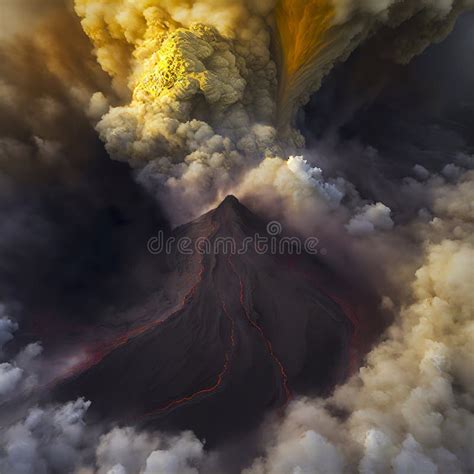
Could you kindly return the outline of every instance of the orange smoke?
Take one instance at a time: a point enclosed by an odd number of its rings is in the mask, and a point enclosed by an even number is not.
[[[279,100],[280,112],[281,114],[292,100],[292,92],[302,79],[304,82],[305,71],[315,57],[322,52],[328,43],[328,33],[333,25],[336,12],[332,0],[280,0],[275,11],[275,18],[280,51],[280,69]],[[280,123],[285,122],[280,116]]]

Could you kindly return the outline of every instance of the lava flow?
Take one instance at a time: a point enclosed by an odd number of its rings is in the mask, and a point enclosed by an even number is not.
[[[217,391],[220,387],[224,378],[228,371],[231,361],[231,357],[235,347],[235,323],[234,321],[221,297],[222,310],[230,322],[229,347],[224,356],[224,363],[222,369],[217,376],[216,381],[213,385],[199,390],[189,395],[172,401],[161,407],[146,413],[145,413],[144,417],[152,417],[161,414],[193,400],[203,395],[211,394]]]
[[[168,259],[169,271],[159,275],[165,288],[170,288],[171,294],[185,295],[179,307],[172,310],[161,308],[153,297],[128,311],[129,316],[148,314],[152,321],[131,329],[99,347],[84,364],[75,366],[69,373],[69,378],[56,385],[55,393],[58,400],[68,400],[75,396],[83,396],[92,401],[91,410],[100,418],[136,421],[161,429],[197,429],[204,438],[216,440],[226,433],[247,429],[265,415],[268,409],[287,405],[293,396],[292,388],[300,393],[324,393],[333,387],[347,366],[350,332],[348,316],[325,294],[306,282],[306,278],[298,273],[308,270],[311,274],[322,270],[314,261],[302,257],[294,276],[281,269],[286,255],[273,257],[254,253],[250,249],[248,254],[211,251],[202,255],[173,253]],[[175,230],[173,235],[177,238],[199,239],[208,238],[211,244],[217,240],[233,238],[238,242],[265,229],[265,223],[233,197],[227,197],[220,206],[195,221]],[[245,408],[237,412],[229,408],[237,404]]]
[[[200,263],[200,269],[196,281],[183,298],[178,308],[168,316],[158,320],[154,320],[140,326],[138,326],[116,337],[112,340],[105,343],[99,344],[93,349],[88,350],[88,356],[86,360],[81,362],[68,370],[63,374],[53,380],[49,385],[53,385],[60,382],[65,379],[72,378],[98,364],[108,355],[115,350],[127,344],[131,339],[141,335],[165,323],[178,316],[194,296],[199,285],[202,282],[205,270],[204,259],[203,254]],[[210,239],[212,235],[216,232],[217,226],[213,226],[210,233],[206,238]]]
[[[245,304],[244,289],[243,281],[236,269],[230,257],[228,257],[228,262],[232,271],[239,280],[240,290],[240,303],[247,320],[259,333],[265,344],[269,354],[279,371],[283,388],[285,392],[285,401],[284,405],[288,404],[292,397],[291,391],[288,384],[288,376],[281,362],[274,352],[271,341],[267,338],[261,326],[256,323],[251,317]]]

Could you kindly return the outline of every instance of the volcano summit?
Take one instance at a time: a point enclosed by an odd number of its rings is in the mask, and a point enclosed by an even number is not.
[[[88,358],[77,367],[73,368],[56,390],[62,399],[81,394],[91,400],[97,413],[115,418],[138,421],[162,427],[181,428],[190,424],[200,434],[207,437],[232,433],[256,422],[268,408],[283,406],[292,398],[294,391],[301,393],[324,393],[345,377],[349,370],[351,342],[355,322],[323,288],[322,277],[326,270],[313,256],[265,255],[250,249],[247,253],[228,255],[220,253],[184,255],[178,252],[157,258],[166,259],[158,266],[166,268],[160,297],[146,302],[147,312],[137,308],[129,312],[128,329],[108,333],[108,338],[89,351]],[[193,240],[205,238],[212,242],[219,238],[233,238],[239,248],[244,239],[257,233],[265,234],[265,223],[245,207],[234,196],[229,196],[218,207],[192,222],[176,229],[172,234],[176,239],[187,237]],[[133,315],[145,313],[146,317],[133,320]],[[238,404],[239,410],[231,409]]]

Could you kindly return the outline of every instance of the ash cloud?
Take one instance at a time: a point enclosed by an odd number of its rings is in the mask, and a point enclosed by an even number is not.
[[[204,0],[190,7],[180,2],[157,5],[140,2],[131,5],[125,2],[106,4],[92,0],[79,0],[74,4],[85,32],[92,40],[98,62],[111,76],[116,88],[132,96],[128,104],[113,107],[95,126],[112,158],[128,162],[139,170],[138,178],[163,204],[174,224],[183,223],[197,216],[217,203],[266,157],[284,156],[283,151],[302,146],[302,136],[291,127],[295,109],[320,87],[323,77],[339,62],[343,61],[365,40],[388,31],[385,52],[399,62],[407,62],[434,41],[444,38],[452,28],[459,13],[471,5],[470,0],[459,0],[443,4],[436,2],[387,2],[382,7],[366,2],[311,3],[305,15],[304,7],[286,8],[285,1],[279,4],[242,1],[220,5],[216,15],[214,2]],[[278,72],[270,43],[279,33],[281,53],[297,52],[297,43],[304,43],[301,64],[297,62],[292,75],[287,71],[289,58],[283,58]],[[327,12],[322,31],[314,31],[322,37],[316,47],[309,39],[320,18],[320,8]],[[283,36],[286,26],[285,20],[308,31],[299,32],[297,39]],[[304,23],[312,13],[316,19],[313,25]]]
[[[218,199],[222,198],[233,181],[259,157],[275,148],[275,130],[272,123],[275,112],[276,68],[270,53],[270,31],[265,18],[270,12],[272,4],[255,4],[242,1],[218,5],[213,2],[199,2],[191,7],[179,2],[149,7],[145,1],[131,5],[123,1],[115,6],[87,0],[76,2],[76,11],[82,19],[83,28],[93,41],[98,61],[112,77],[131,93],[132,99],[128,104],[112,108],[98,123],[96,127],[111,157],[126,162],[139,169],[138,179],[157,195],[174,223],[183,223],[200,214]],[[120,17],[109,16],[116,8],[122,13]]]

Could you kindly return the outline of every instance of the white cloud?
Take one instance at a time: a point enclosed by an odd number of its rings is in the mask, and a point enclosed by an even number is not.
[[[144,468],[145,461],[151,452],[158,447],[160,441],[158,437],[154,437],[146,433],[140,433],[129,426],[124,428],[115,428],[100,437],[99,444],[96,451],[97,462],[99,466],[99,474],[107,473],[115,467],[119,466],[127,472],[133,473],[138,472]]]
[[[394,225],[394,223],[391,217],[391,210],[382,203],[377,203],[363,206],[345,227],[351,235],[361,236],[373,233],[377,230],[386,231],[392,229]]]
[[[0,471],[11,474],[47,474],[51,472],[71,472],[80,462],[82,458],[81,449],[86,438],[84,416],[91,403],[81,399],[58,407],[42,408],[31,408],[24,419],[5,429],[1,435],[0,442],[4,452],[0,457]]]
[[[169,440],[169,445],[168,449],[159,449],[151,453],[146,462],[146,466],[143,474],[198,474],[198,467],[204,456],[203,443],[196,438],[191,432],[186,432]]]
[[[0,303],[0,355],[3,348],[6,343],[13,339],[14,332],[18,330],[18,324],[9,317],[6,313],[6,306]]]
[[[23,370],[9,363],[0,363],[0,396],[10,395],[17,387],[23,375]]]

